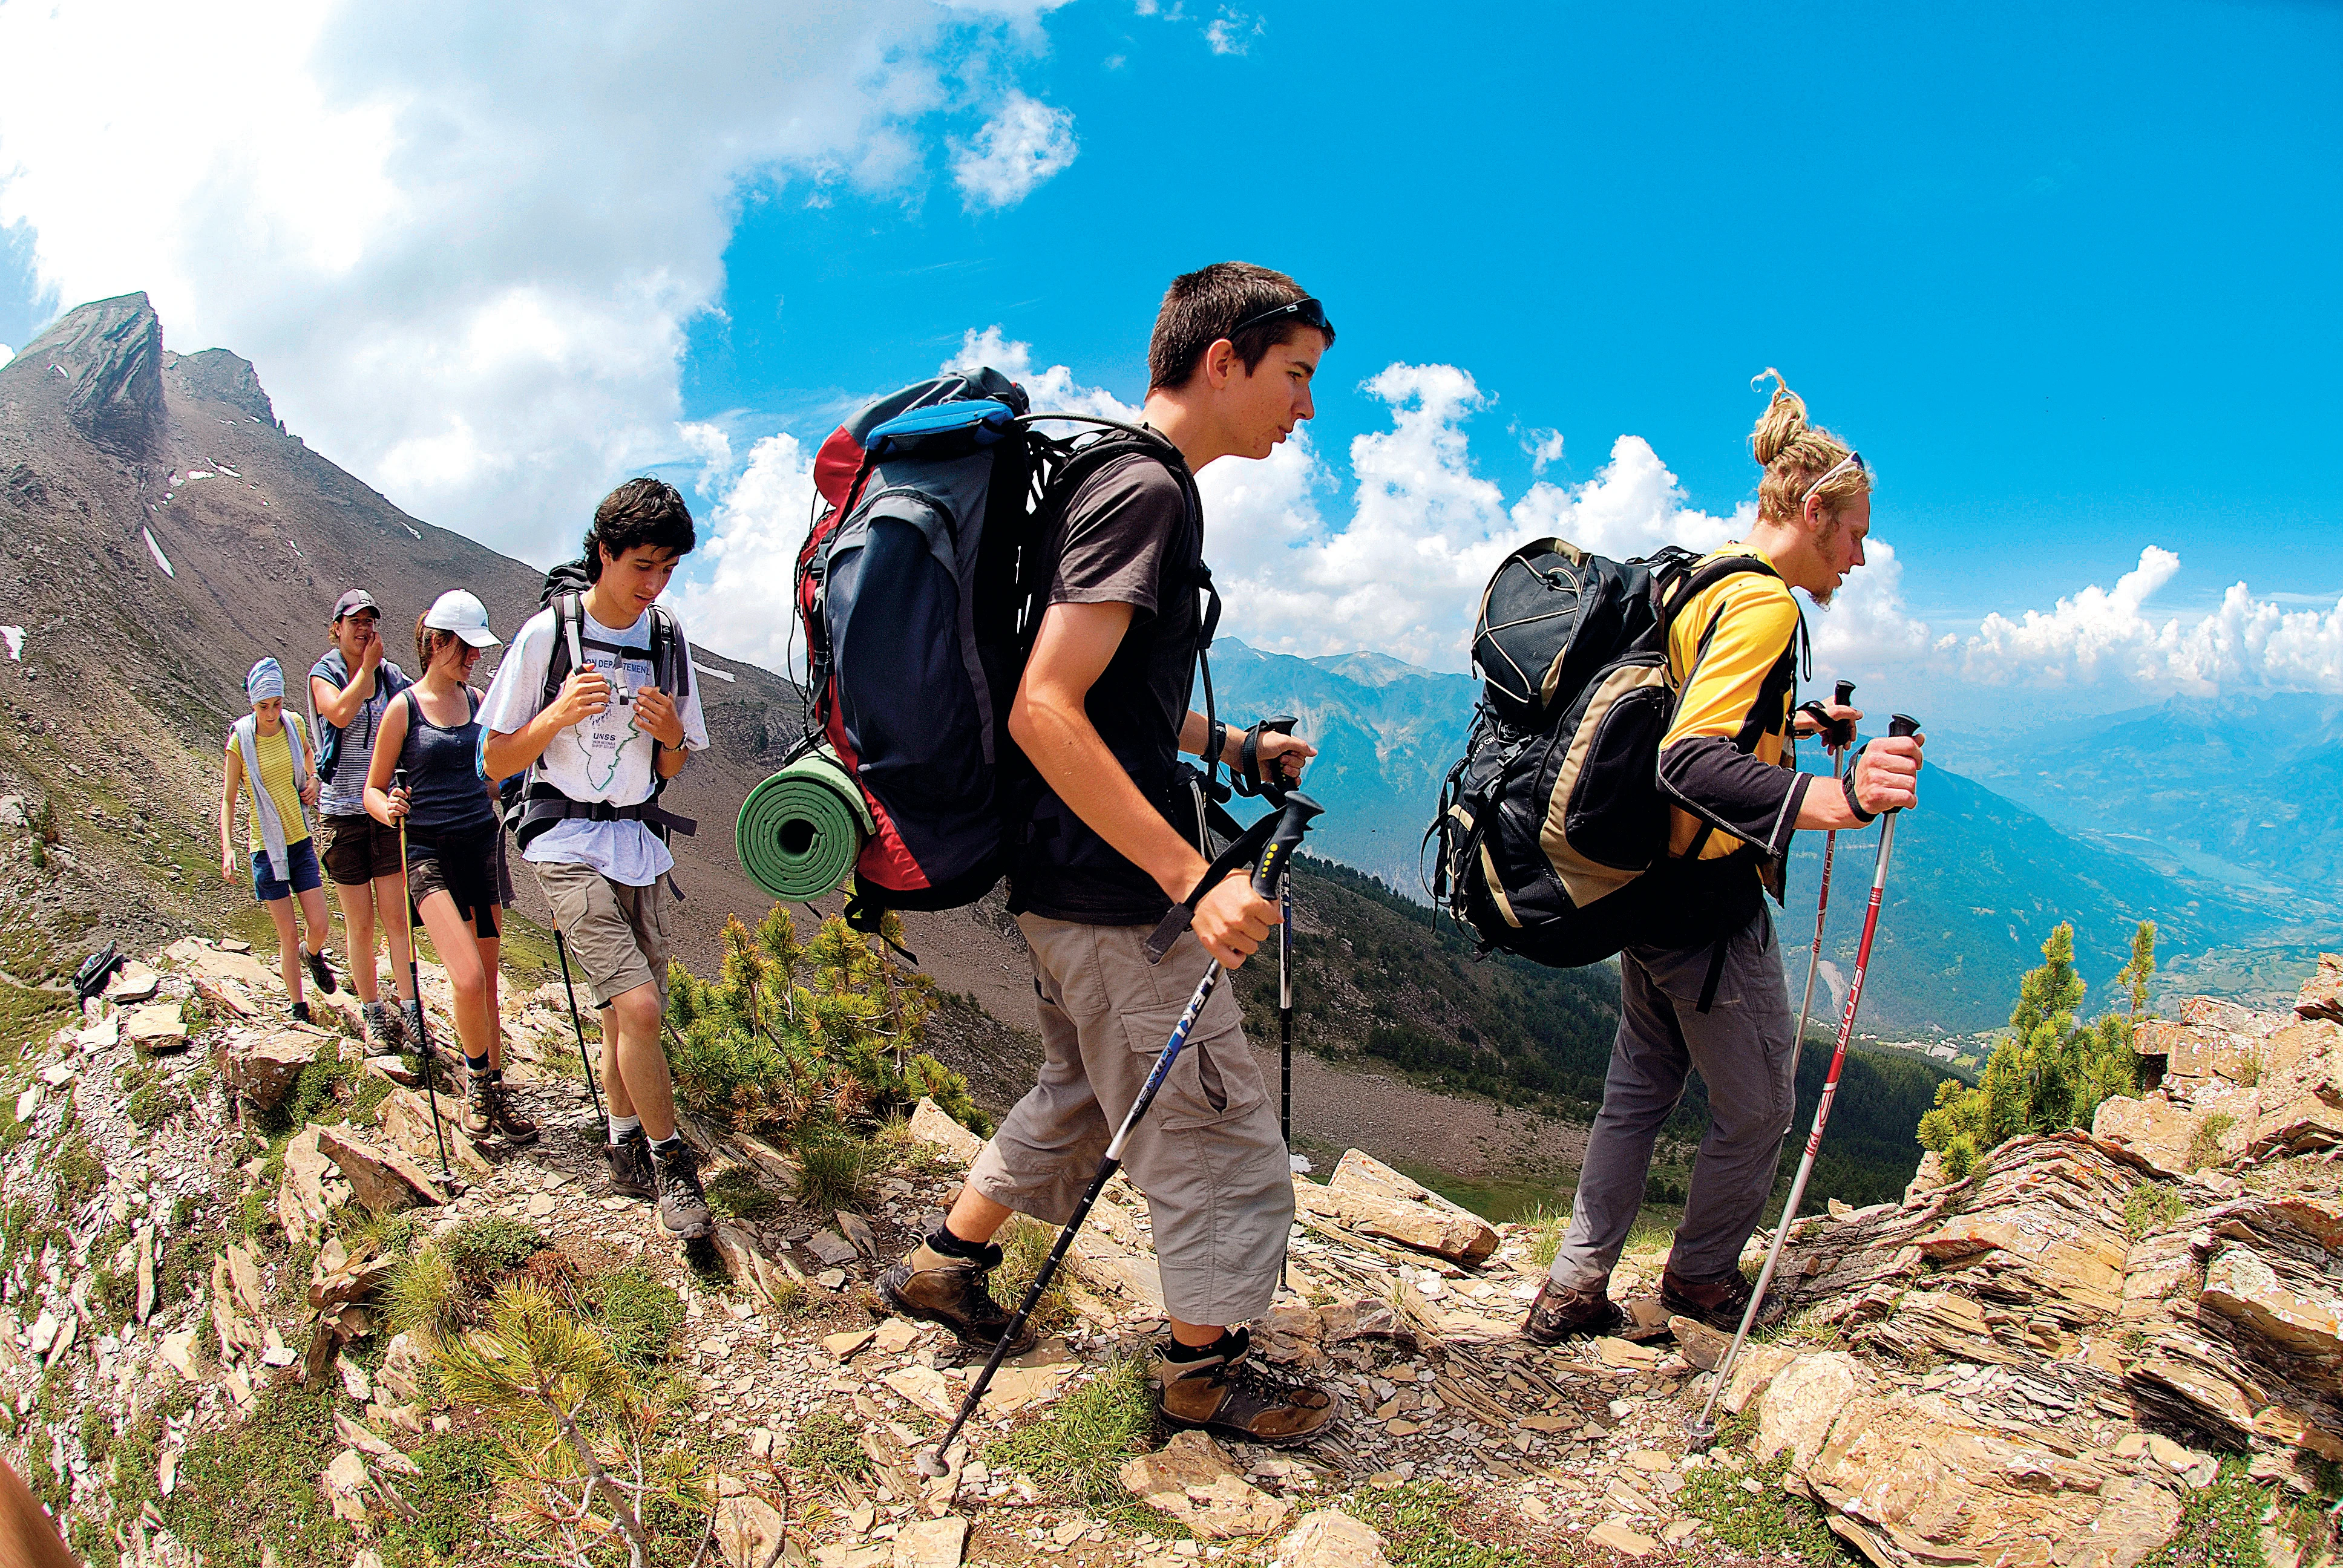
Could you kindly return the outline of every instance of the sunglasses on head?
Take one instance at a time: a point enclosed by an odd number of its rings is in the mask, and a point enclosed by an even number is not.
[[[1860,473],[1867,473],[1867,467],[1859,452],[1850,450],[1847,457],[1835,465],[1810,486],[1801,498],[1799,505],[1802,510],[1806,500],[1812,498],[1823,487],[1842,471],[1851,467]]]
[[[1272,324],[1307,326],[1332,337],[1333,330],[1324,314],[1321,302],[1314,297],[1306,297],[1255,315],[1242,321],[1226,335],[1232,338],[1256,327]]]

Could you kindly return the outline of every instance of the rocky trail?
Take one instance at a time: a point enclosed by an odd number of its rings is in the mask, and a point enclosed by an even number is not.
[[[862,1149],[844,1176],[831,1157],[694,1124],[722,1221],[713,1247],[686,1257],[637,1201],[604,1194],[598,1141],[558,985],[504,999],[508,1080],[543,1134],[533,1147],[473,1146],[455,1131],[444,1173],[427,1099],[397,1058],[364,1059],[346,991],[318,1029],[287,1023],[273,969],[229,943],[189,938],[117,975],[106,997],[16,1064],[0,1115],[5,1181],[0,1227],[0,1446],[90,1562],[166,1565],[625,1561],[620,1483],[650,1563],[930,1568],[972,1563],[1109,1565],[1823,1562],[1845,1552],[1881,1564],[2051,1563],[2124,1568],[2202,1540],[2288,1568],[2329,1553],[2343,1415],[2343,960],[2331,960],[2289,1015],[2197,1002],[2139,1037],[2164,1069],[2157,1090],[2102,1108],[2096,1131],[2013,1139],[1958,1183],[1925,1172],[1903,1202],[1802,1220],[1786,1248],[1780,1316],[1735,1372],[1723,1441],[1698,1453],[1685,1441],[1724,1337],[1658,1309],[1659,1251],[1630,1253],[1614,1284],[1633,1314],[1629,1336],[1544,1350],[1514,1334],[1541,1272],[1535,1230],[1488,1223],[1353,1150],[1324,1187],[1302,1181],[1286,1291],[1257,1334],[1270,1360],[1340,1388],[1347,1408],[1332,1436],[1303,1452],[1145,1437],[1131,1358],[1162,1322],[1142,1201],[1118,1181],[1082,1236],[1044,1343],[1003,1370],[945,1478],[923,1481],[911,1461],[955,1410],[973,1372],[947,1335],[881,1312],[870,1286],[950,1196],[979,1141],[928,1101]],[[506,1300],[574,1302],[537,1323],[529,1354],[625,1369],[650,1417],[570,1450],[481,1391],[525,1359]],[[426,975],[436,1027],[446,1029],[444,983]],[[578,1454],[620,1477],[597,1493]]]

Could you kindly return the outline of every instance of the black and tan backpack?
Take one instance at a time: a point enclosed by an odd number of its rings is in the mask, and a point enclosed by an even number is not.
[[[1438,844],[1430,892],[1484,949],[1501,949],[1555,968],[1593,964],[1650,935],[1639,928],[1634,889],[1666,850],[1670,817],[1657,784],[1658,749],[1675,709],[1666,652],[1674,612],[1714,583],[1742,572],[1773,573],[1760,558],[1736,554],[1703,564],[1693,552],[1671,546],[1647,558],[1617,562],[1551,537],[1520,547],[1503,560],[1483,595],[1472,654],[1484,689],[1463,758],[1450,772],[1425,845]]]

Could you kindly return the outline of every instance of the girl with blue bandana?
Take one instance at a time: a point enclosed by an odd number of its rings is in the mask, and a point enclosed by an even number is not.
[[[337,987],[326,950],[328,918],[307,812],[319,798],[313,750],[297,714],[284,711],[284,677],[276,658],[264,657],[250,668],[245,686],[253,711],[235,723],[227,742],[219,819],[222,877],[234,882],[237,870],[232,831],[237,797],[242,793],[248,807],[248,842],[255,898],[269,912],[280,943],[280,968],[296,1020],[311,1021],[303,993],[302,969],[305,962],[321,994],[331,994]],[[300,940],[294,907],[297,896],[307,941]]]

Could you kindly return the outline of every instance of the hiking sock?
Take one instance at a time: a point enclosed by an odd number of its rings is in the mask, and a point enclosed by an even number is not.
[[[986,1251],[986,1243],[964,1241],[952,1233],[947,1222],[940,1222],[926,1239],[927,1244],[931,1250],[946,1257],[970,1260],[980,1257]]]
[[[650,1141],[649,1147],[652,1152],[663,1157],[673,1153],[682,1143],[679,1129],[664,1140]]]
[[[467,1071],[472,1081],[486,1082],[493,1081],[493,1074],[489,1065],[489,1059],[485,1056],[476,1057],[467,1054],[465,1060]]]
[[[624,1143],[630,1135],[639,1131],[642,1124],[639,1116],[621,1117],[613,1113],[608,1115],[608,1142],[614,1147]]]
[[[1238,1336],[1233,1330],[1224,1330],[1222,1335],[1216,1341],[1202,1346],[1187,1346],[1174,1338],[1169,1339],[1161,1352],[1163,1359],[1176,1362],[1193,1362],[1215,1356],[1232,1356],[1239,1347]]]

